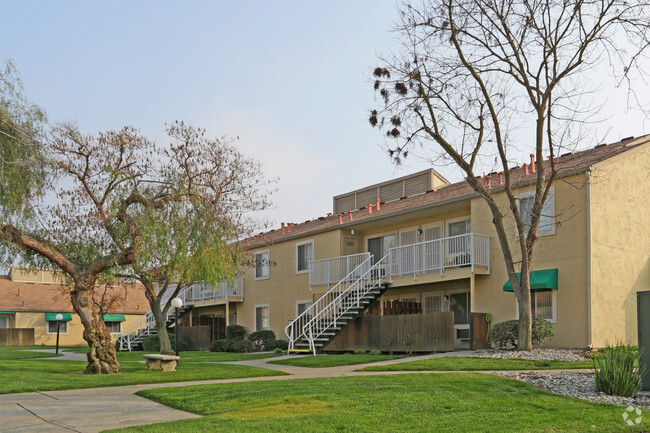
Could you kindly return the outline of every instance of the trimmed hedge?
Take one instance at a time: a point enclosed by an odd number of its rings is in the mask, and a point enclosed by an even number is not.
[[[510,320],[498,323],[492,326],[490,338],[492,343],[499,348],[505,349],[512,348],[516,348],[518,344],[518,330],[519,320]],[[544,319],[538,318],[534,318],[532,325],[532,342],[535,346],[540,344],[549,339],[555,335],[553,331],[551,323]]]
[[[160,352],[160,342],[158,334],[153,334],[146,337],[143,341],[142,346],[144,351],[149,352]],[[179,339],[179,351],[186,351],[188,347],[188,343],[180,337]],[[175,334],[168,334],[172,349],[175,351]]]
[[[226,338],[229,339],[244,339],[247,333],[247,332],[246,328],[240,325],[231,325],[227,327],[226,332]]]
[[[242,339],[221,339],[215,341],[211,343],[210,347],[210,351],[215,352],[226,352],[247,353],[253,351],[253,345],[250,341]]]

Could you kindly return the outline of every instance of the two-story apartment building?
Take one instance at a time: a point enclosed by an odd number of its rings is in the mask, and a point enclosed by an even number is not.
[[[246,239],[243,243],[254,263],[235,287],[219,289],[217,294],[208,290],[186,301],[193,303],[192,317],[221,316],[227,323],[244,325],[250,332],[270,328],[282,339],[286,328],[304,336],[313,330],[308,323],[318,317],[331,327],[336,312],[351,299],[351,291],[365,290],[363,298],[356,298],[356,309],[342,313],[355,316],[369,305],[381,315],[388,299],[417,305],[417,311],[423,314],[448,311],[454,312],[454,334],[459,345],[469,338],[469,312],[490,312],[494,323],[518,317],[516,299],[509,286],[505,265],[487,205],[464,181],[451,184],[432,169],[406,176],[333,197],[333,211],[323,217],[301,223],[282,224],[280,228]],[[650,135],[556,157],[559,176],[544,207],[532,274],[533,313],[552,322],[556,335],[547,345],[555,347],[600,347],[621,340],[636,341],[636,292],[650,289]],[[526,214],[536,178],[533,164],[527,163],[511,171],[520,209]],[[482,178],[503,205],[507,206],[501,173],[492,173]],[[510,236],[515,238],[514,221],[506,222]],[[335,332],[326,332],[320,343],[325,346]],[[288,328],[288,324],[302,314],[302,320]],[[346,325],[340,320],[334,331]]]

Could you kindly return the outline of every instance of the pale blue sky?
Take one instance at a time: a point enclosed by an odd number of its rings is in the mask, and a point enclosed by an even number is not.
[[[262,160],[267,176],[280,178],[273,200],[275,207],[264,215],[277,226],[281,221],[299,222],[331,212],[332,196],[370,184],[426,168],[424,163],[413,160],[397,170],[379,147],[384,138],[367,124],[368,109],[374,105],[372,86],[368,80],[370,66],[376,65],[376,54],[396,47],[389,29],[396,16],[395,2],[373,0],[305,2],[232,1],[228,2],[191,1],[183,2],[159,1],[64,2],[0,0],[3,22],[0,28],[0,58],[12,58],[19,71],[28,97],[47,111],[50,122],[75,120],[86,133],[133,124],[151,137],[160,137],[165,123],[178,119],[207,128],[211,135],[239,136],[238,146],[244,153]],[[626,115],[619,109],[608,118],[609,141],[647,131],[641,123],[642,118]],[[452,180],[462,179],[457,170],[450,167],[436,168]]]

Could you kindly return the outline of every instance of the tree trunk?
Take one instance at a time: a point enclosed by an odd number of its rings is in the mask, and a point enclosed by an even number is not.
[[[91,374],[113,374],[119,372],[119,364],[116,357],[115,349],[110,332],[107,329],[103,320],[100,316],[99,310],[95,305],[92,298],[93,294],[93,285],[88,288],[75,285],[75,289],[71,293],[71,297],[73,308],[80,318],[84,327],[83,338],[88,343],[89,353],[87,354],[88,364],[84,373]]]
[[[520,287],[521,292],[518,298],[519,315],[518,338],[517,350],[526,351],[532,350],[532,322],[531,299],[531,293],[529,287]]]
[[[175,353],[172,348],[166,326],[165,316],[162,312],[160,302],[158,299],[156,303],[155,301],[151,306],[152,310],[156,323],[157,334],[160,342],[160,354],[166,354]]]

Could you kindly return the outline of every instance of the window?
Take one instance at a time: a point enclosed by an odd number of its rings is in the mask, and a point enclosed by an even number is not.
[[[443,296],[441,295],[433,295],[429,296],[425,296],[424,314],[431,313],[442,312],[444,311]]]
[[[267,250],[255,254],[255,279],[264,279],[269,278],[269,251]]]
[[[531,290],[531,310],[533,318],[542,318],[547,320],[552,323],[556,323],[557,321],[556,313],[557,309],[557,290],[551,289],[542,289],[540,290]],[[517,320],[519,317],[519,309],[517,303]]]
[[[368,250],[373,258],[374,263],[376,263],[382,259],[388,253],[390,249],[396,247],[396,236],[393,234],[384,236],[368,239]]]
[[[56,333],[57,331],[57,321],[48,321],[47,324],[48,328],[47,333]],[[59,332],[62,333],[66,333],[68,332],[67,327],[67,321],[59,321]]]
[[[298,301],[297,304],[297,314],[298,316],[302,314],[312,306],[312,302],[310,301]]]
[[[120,333],[121,331],[121,322],[119,321],[106,321],[105,323],[108,330],[112,333]]]
[[[270,328],[269,317],[269,305],[263,305],[259,306],[255,306],[255,331],[263,330],[267,330]]]
[[[0,315],[0,328],[8,328],[8,322],[9,322],[6,316],[2,315]]]
[[[296,269],[297,273],[309,272],[309,262],[313,260],[313,240],[297,244],[296,259],[297,257],[297,267]]]
[[[540,219],[537,233],[541,236],[555,234],[555,216],[554,193],[554,187],[551,187],[543,207]],[[535,191],[517,195],[519,210],[525,228],[525,232],[528,232],[532,218],[532,212],[535,196],[534,197]]]

